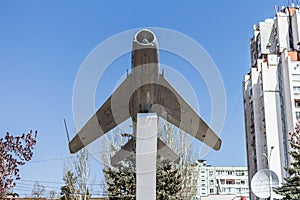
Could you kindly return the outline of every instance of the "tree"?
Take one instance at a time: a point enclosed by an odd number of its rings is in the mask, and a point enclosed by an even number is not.
[[[59,193],[63,196],[59,199],[64,200],[71,200],[75,199],[75,195],[79,192],[76,189],[75,185],[77,180],[73,173],[71,171],[67,171],[64,175],[63,179],[65,183],[65,185],[61,187],[61,193]]]
[[[7,132],[4,138],[0,138],[0,194],[5,194],[16,185],[14,181],[15,179],[18,180],[20,179],[19,170],[18,166],[26,164],[25,163],[31,160],[33,154],[33,150],[36,144],[37,130],[34,135],[32,131],[27,134],[23,134],[20,136],[13,136],[8,133]]]
[[[118,166],[112,168],[104,169],[104,172],[106,179],[108,187],[109,199],[114,200],[136,200],[136,182],[135,159],[132,157],[121,162]],[[171,161],[163,160],[162,158],[158,158],[157,163],[158,168],[156,174],[156,199],[164,199],[175,200],[182,199],[177,196],[181,189],[181,177],[178,168],[172,165]]]
[[[113,167],[104,168],[103,170],[107,185],[107,191],[109,195],[110,199],[114,200],[123,199],[128,200],[132,200],[136,198],[136,167],[135,156],[131,156],[118,164],[117,166]],[[181,190],[182,180],[180,171],[172,162],[161,157],[157,157],[156,188],[156,193],[157,199],[169,199],[171,200],[180,199],[178,194]],[[129,139],[135,139],[132,135],[126,134],[122,134],[120,135]]]
[[[166,121],[164,121],[162,127],[160,128],[159,137],[171,148],[179,155],[180,159],[178,169],[178,171],[181,177],[181,189],[179,193],[178,191],[179,196],[187,200],[192,199],[194,194],[197,194],[190,191],[189,184],[186,184],[190,182],[189,175],[188,166],[190,166],[191,165],[194,158],[195,154],[194,155],[193,142],[194,138],[190,135],[186,133],[179,129],[174,129],[173,125]],[[185,191],[189,190],[192,195],[189,194],[185,192]]]
[[[88,200],[90,198],[90,194],[91,188],[89,188],[90,167],[91,161],[89,157],[89,154],[87,149],[84,148],[78,152],[73,156],[71,158],[72,162],[67,164],[66,169],[63,178],[65,184],[61,189],[61,195],[65,196],[68,199],[84,200]]]
[[[158,167],[156,177],[156,183],[157,181],[156,190],[157,199],[166,199],[173,200],[182,199],[178,197],[181,190],[182,186],[182,177],[181,177],[179,168],[176,168],[171,162],[167,160],[163,160],[159,159],[158,163]]]
[[[299,200],[300,198],[300,121],[298,121],[296,125],[295,131],[294,133],[290,133],[290,139],[289,141],[291,146],[293,150],[288,153],[293,157],[293,161],[290,166],[289,166],[284,169],[288,172],[289,176],[288,177],[284,179],[284,183],[279,187],[274,189],[275,192],[284,197],[281,199],[288,200]]]
[[[131,139],[133,134],[124,133],[120,133],[120,129],[112,131],[108,136],[112,142],[110,145],[107,141],[103,141],[101,151],[100,149],[101,155],[100,153],[104,166],[104,173],[105,183],[102,189],[110,195],[113,196],[123,195],[123,199],[126,194],[129,199],[136,197],[131,195],[135,195],[135,167],[134,165],[135,161],[133,157],[122,162],[116,167],[111,166],[109,160],[114,153],[118,151],[125,142]],[[159,131],[158,136],[164,142],[179,155],[180,159],[179,165],[175,167],[173,164],[169,163],[172,169],[171,171],[175,170],[177,172],[174,174],[167,170],[168,173],[172,173],[168,177],[174,176],[174,180],[180,180],[175,183],[176,186],[172,186],[171,188],[179,188],[180,191],[177,192],[176,195],[186,199],[186,194],[182,192],[185,188],[185,183],[188,176],[187,167],[191,164],[194,155],[192,145],[193,137],[176,128],[171,124],[165,120],[161,120],[158,127]],[[133,187],[131,191],[127,186],[125,191],[122,190],[122,186],[118,185],[117,188],[113,186],[115,175],[118,180],[128,185]],[[157,176],[158,178],[162,172],[161,169],[157,164]],[[129,176],[124,180],[117,177],[125,176],[125,175]],[[162,157],[156,163],[163,162]],[[166,190],[166,194],[172,195],[174,193],[169,193]],[[162,188],[167,189],[166,185],[161,187]],[[159,178],[157,183],[163,179]],[[114,193],[115,189],[117,190],[121,190]],[[161,194],[164,194],[164,191],[161,191]],[[160,196],[160,193],[157,193],[157,196]],[[173,199],[169,197],[165,199]],[[165,170],[168,168],[164,168]]]
[[[90,174],[90,168],[91,162],[89,157],[89,153],[87,149],[85,148],[83,148],[83,149],[76,153],[74,157],[72,157],[73,166],[74,170],[74,173],[76,177],[76,187],[78,191],[77,199],[86,200],[88,200],[90,196],[89,191],[90,191],[88,185]]]
[[[32,192],[32,196],[36,198],[39,198],[43,196],[41,195],[44,195],[45,190],[45,186],[41,184],[37,181],[36,181],[33,186]]]
[[[106,181],[108,187],[107,190],[109,195],[109,199],[114,200],[124,199],[125,200],[134,200],[135,198],[136,184],[136,180],[135,167],[133,166],[134,162],[132,159],[127,159],[127,160],[117,166],[113,168],[108,168],[103,170]]]
[[[49,197],[50,199],[54,199],[56,195],[56,191],[55,190],[51,190],[49,193]]]

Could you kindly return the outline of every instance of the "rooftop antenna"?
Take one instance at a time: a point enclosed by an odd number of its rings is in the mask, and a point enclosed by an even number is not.
[[[70,139],[67,126],[65,117],[64,119],[64,122],[66,134],[67,136],[68,142],[70,142]]]
[[[278,10],[278,6],[276,5],[274,6],[275,16],[277,16]]]
[[[293,4],[294,0],[289,1],[291,0],[286,1],[288,2],[287,7],[291,7],[290,6],[292,2]]]
[[[291,3],[291,7],[295,7],[295,3],[297,6],[299,2],[298,0],[291,0],[291,1],[290,3],[290,0],[288,0],[288,7],[290,4]]]

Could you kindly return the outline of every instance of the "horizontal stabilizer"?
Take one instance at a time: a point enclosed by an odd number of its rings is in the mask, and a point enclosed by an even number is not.
[[[116,165],[127,158],[135,154],[136,150],[135,151],[136,145],[134,139],[130,139],[125,145],[121,147],[121,149],[114,154],[111,158],[111,162],[112,166],[115,166]],[[157,140],[157,155],[162,157],[165,159],[178,163],[180,159],[180,157],[170,148],[159,138]]]

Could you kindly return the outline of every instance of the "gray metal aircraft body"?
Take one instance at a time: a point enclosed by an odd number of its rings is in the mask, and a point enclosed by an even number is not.
[[[219,150],[221,146],[221,140],[218,136],[202,119],[184,99],[159,72],[159,55],[157,38],[154,33],[147,29],[143,29],[136,34],[133,41],[132,52],[132,67],[131,72],[121,84],[81,129],[69,143],[69,149],[71,153],[75,153],[95,140],[111,130],[130,117],[132,118],[134,130],[136,127],[137,113],[155,113],[172,124],[201,141],[215,150]]]

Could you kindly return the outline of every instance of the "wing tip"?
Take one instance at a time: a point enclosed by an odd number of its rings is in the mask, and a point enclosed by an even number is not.
[[[221,149],[222,143],[222,141],[219,137],[213,148],[214,150],[219,151]]]
[[[84,146],[81,139],[80,139],[79,135],[76,135],[69,143],[69,150],[71,154],[73,154],[77,152],[83,148]]]

